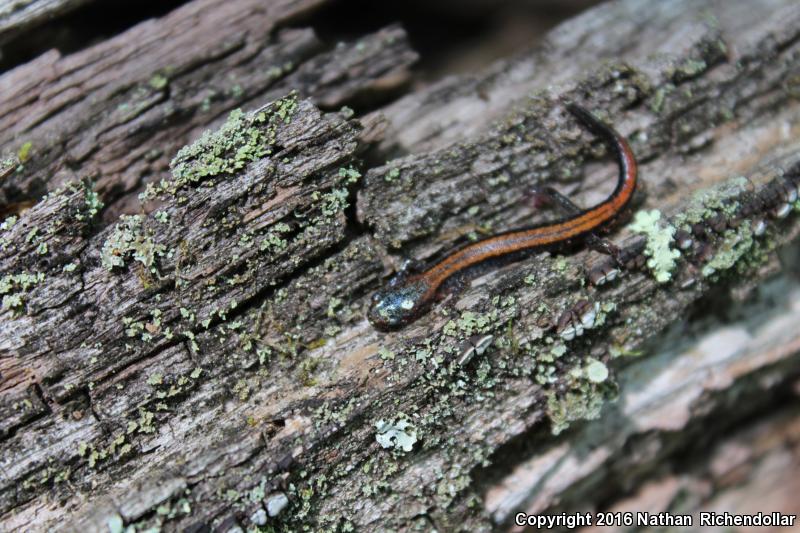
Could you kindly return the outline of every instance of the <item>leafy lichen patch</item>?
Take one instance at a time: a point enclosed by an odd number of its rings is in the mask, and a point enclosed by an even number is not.
[[[172,180],[163,180],[157,185],[149,184],[142,198],[146,200],[151,200],[164,193],[176,194],[180,189],[208,178],[231,174],[242,169],[248,164],[272,153],[278,125],[282,122],[289,122],[297,106],[297,97],[295,93],[272,103],[262,110],[247,114],[238,109],[231,112],[226,122],[217,130],[213,132],[207,131],[196,141],[180,150],[171,163]]]
[[[23,272],[16,274],[9,274],[0,278],[0,292],[3,296],[2,305],[3,309],[9,309],[20,312],[24,305],[23,293],[27,291],[34,286],[43,282],[45,278],[45,274],[41,272],[33,273]]]
[[[575,384],[573,389],[562,395],[552,392],[547,393],[547,401],[546,410],[551,423],[552,434],[557,435],[569,427],[572,422],[583,420],[593,420],[599,418],[603,406],[611,394],[612,388],[605,383],[605,379],[601,382],[593,381],[590,376],[585,379],[582,375],[579,382]],[[599,367],[592,371],[597,372]]]
[[[721,211],[724,215],[733,216],[739,204],[737,200],[749,185],[747,178],[739,176],[714,187],[697,192],[692,197],[687,207],[674,217],[674,224],[679,227],[689,226],[703,221]]]
[[[385,449],[391,448],[405,452],[410,452],[417,441],[416,428],[402,415],[399,419],[391,423],[381,420],[375,423],[376,431],[376,441]]]
[[[628,227],[632,231],[644,234],[647,238],[645,254],[648,258],[647,265],[651,270],[656,280],[660,283],[666,283],[671,279],[671,275],[676,265],[676,261],[680,256],[680,251],[669,248],[676,230],[670,223],[661,222],[661,212],[657,210],[641,211],[636,213],[634,220]]]
[[[745,221],[738,228],[726,230],[714,256],[702,269],[702,274],[706,277],[710,276],[716,272],[723,271],[729,269],[735,265],[753,249],[754,242],[753,235],[749,221]]]
[[[166,250],[165,246],[154,242],[152,235],[148,232],[143,231],[142,227],[143,217],[139,215],[121,215],[120,220],[112,232],[104,242],[101,253],[101,261],[103,266],[110,271],[117,267],[123,267],[130,257],[139,262],[149,271],[155,273],[154,265],[157,257],[163,255]]]

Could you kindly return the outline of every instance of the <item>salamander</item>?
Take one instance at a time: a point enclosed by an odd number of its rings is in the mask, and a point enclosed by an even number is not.
[[[380,330],[396,329],[416,319],[427,311],[446,281],[473,266],[488,260],[523,251],[541,251],[594,235],[596,230],[614,221],[631,201],[637,185],[637,163],[627,140],[613,128],[602,122],[584,108],[574,103],[568,103],[565,107],[583,126],[606,142],[615,154],[619,168],[619,174],[615,190],[606,200],[589,209],[575,211],[559,221],[516,229],[494,235],[464,246],[419,272],[411,272],[405,267],[393,277],[384,288],[373,295],[368,317],[373,326]]]

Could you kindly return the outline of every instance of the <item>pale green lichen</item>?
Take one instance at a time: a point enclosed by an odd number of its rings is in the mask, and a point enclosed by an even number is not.
[[[609,380],[609,369],[602,361],[589,357],[560,377],[567,389],[566,393],[560,393],[553,390],[547,394],[547,404],[546,409],[552,425],[552,432],[555,436],[568,427],[570,423],[579,420],[591,420],[599,417],[603,404],[615,394],[616,384]]]
[[[272,226],[271,230],[264,235],[260,243],[259,248],[261,251],[268,252],[276,252],[284,249],[288,247],[289,242],[280,235],[287,233],[292,229],[286,224],[281,222]]]
[[[395,421],[391,423],[381,420],[375,423],[376,431],[376,440],[383,448],[387,449],[391,448],[405,452],[410,452],[417,441],[417,435],[414,426],[402,415]]]
[[[104,243],[101,252],[101,264],[110,271],[117,267],[124,267],[126,260],[130,257],[144,265],[149,271],[154,272],[154,264],[157,257],[165,254],[166,246],[155,243],[150,235],[143,234],[141,226],[143,220],[141,215],[121,215],[120,220]]]
[[[641,211],[637,212],[633,222],[628,226],[631,231],[644,234],[647,238],[646,247],[644,253],[648,258],[647,265],[651,270],[656,280],[660,283],[667,283],[671,278],[671,274],[676,265],[676,261],[680,256],[680,252],[669,248],[675,232],[675,227],[666,222],[660,223],[662,213],[656,209],[651,211]]]
[[[665,84],[665,85],[657,89],[650,101],[649,108],[655,113],[660,113],[662,109],[667,95],[675,90],[675,86],[671,84]]]
[[[84,205],[82,210],[80,210],[74,214],[75,219],[79,221],[89,221],[93,220],[104,206],[104,204],[100,199],[99,195],[92,189],[91,184],[85,180],[81,182],[84,193]]]
[[[361,178],[361,174],[351,166],[340,168],[338,172],[339,177],[343,179],[346,183],[351,184],[355,183]]]
[[[586,365],[585,369],[586,378],[593,383],[602,383],[608,378],[609,374],[608,369],[604,363],[595,359],[590,359],[590,362]]]
[[[699,60],[687,58],[684,62],[676,67],[673,74],[676,79],[683,80],[694,77],[701,73],[707,69],[707,63],[701,59]]]
[[[149,434],[155,433],[156,428],[153,424],[154,418],[154,414],[146,409],[141,407],[139,409],[139,418],[136,422],[136,427],[140,433]]]
[[[553,358],[559,358],[567,352],[567,346],[563,343],[559,342],[551,347],[550,352]]]
[[[674,217],[674,224],[678,227],[689,226],[703,221],[719,212],[731,217],[735,217],[738,206],[738,199],[743,192],[747,190],[750,184],[746,177],[738,176],[714,187],[696,192],[685,209]]]
[[[118,514],[115,514],[110,517],[106,521],[109,533],[122,533],[123,531],[124,525],[122,517]]]
[[[8,217],[7,217],[1,225],[0,223],[0,230],[5,231],[10,230],[16,223],[18,219],[18,217],[13,215]]]
[[[382,360],[391,360],[395,359],[395,355],[392,351],[385,347],[381,347],[378,352],[378,354]]]
[[[551,433],[556,436],[569,427],[570,423],[580,420],[593,420],[599,418],[603,406],[606,400],[605,395],[594,387],[586,387],[582,390],[570,391],[559,397],[554,391],[548,394],[546,410],[551,421]]]
[[[460,336],[468,337],[476,333],[482,333],[488,331],[494,323],[497,318],[497,311],[493,311],[488,314],[481,314],[470,311],[464,311],[457,320],[451,320],[446,323],[442,330],[443,335],[448,336]]]
[[[237,396],[239,400],[243,402],[247,400],[250,394],[250,387],[245,379],[239,379],[233,387],[232,392]]]
[[[86,178],[79,180],[73,180],[66,183],[44,196],[40,202],[52,201],[59,202],[59,212],[67,213],[74,217],[75,220],[83,222],[91,222],[97,215],[104,206],[98,195],[92,188],[92,182]],[[75,193],[83,195],[83,203],[70,203],[69,197]],[[50,233],[54,233],[58,226],[57,224],[44,231]],[[35,234],[29,238],[34,238]]]
[[[157,185],[149,184],[142,196],[143,200],[150,200],[165,192],[173,194],[185,186],[197,183],[203,179],[232,174],[254,161],[271,154],[279,122],[289,122],[297,106],[297,96],[292,94],[271,104],[263,110],[255,113],[247,114],[238,109],[231,112],[226,123],[214,132],[207,131],[196,141],[180,150],[171,163],[172,180],[163,180]]]
[[[397,168],[390,168],[389,171],[384,174],[384,180],[387,182],[391,182],[397,179],[400,175],[400,170]]]
[[[323,215],[327,217],[331,217],[347,208],[349,205],[348,199],[349,193],[347,189],[341,188],[343,189],[333,189],[327,193],[321,195],[315,191],[312,195],[312,200],[321,200],[321,210]]]
[[[22,293],[43,282],[45,278],[45,274],[41,272],[35,273],[22,272],[18,274],[9,274],[0,278],[0,292],[3,296],[2,305],[3,309],[10,309],[16,311],[21,311],[24,304],[24,300]]]
[[[703,267],[702,272],[704,277],[710,276],[716,272],[723,271],[733,267],[736,263],[753,249],[754,242],[753,235],[749,221],[745,221],[738,228],[726,230],[723,235],[722,243],[718,247],[714,257]]]

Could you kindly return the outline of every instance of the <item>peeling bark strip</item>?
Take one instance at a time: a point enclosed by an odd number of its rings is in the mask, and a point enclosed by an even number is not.
[[[794,297],[787,297],[785,314],[753,313],[779,328],[755,333],[747,351],[715,360],[724,382],[692,381],[688,397],[672,381],[646,382],[635,370],[675,372],[695,355],[671,356],[668,328],[714,300],[738,295],[748,313],[758,303],[743,296],[777,268],[776,252],[800,234],[800,203],[792,195],[800,181],[799,104],[800,8],[791,2],[657,3],[628,0],[599,7],[554,31],[546,49],[500,64],[473,79],[411,94],[384,109],[390,124],[378,149],[421,151],[361,172],[356,165],[358,152],[377,140],[374,118],[319,111],[320,95],[354,94],[392,69],[356,69],[364,83],[316,80],[323,93],[275,97],[276,86],[254,83],[247,97],[221,102],[212,116],[227,115],[225,123],[201,136],[189,133],[214,121],[182,122],[168,111],[181,93],[170,80],[168,94],[140,93],[151,116],[145,127],[107,112],[116,92],[101,84],[106,98],[84,98],[92,86],[76,86],[68,112],[24,102],[24,90],[15,92],[28,120],[0,145],[24,164],[6,180],[20,191],[54,190],[32,208],[4,222],[0,235],[0,374],[0,515],[4,529],[162,530],[401,530],[482,531],[509,526],[514,511],[572,510],[602,488],[605,501],[631,486],[614,487],[602,471],[642,472],[626,481],[634,485],[702,437],[711,441],[755,411],[758,399],[787,392],[800,373],[800,333],[781,321],[796,314]],[[519,198],[528,184],[558,181],[582,189],[576,200],[587,206],[606,194],[613,172],[603,164],[583,174],[583,159],[600,155],[579,128],[563,118],[559,95],[582,102],[630,137],[648,193],[631,226],[613,237],[625,247],[631,269],[613,284],[597,288],[584,283],[589,251],[565,257],[537,256],[491,271],[413,325],[390,335],[375,332],[364,320],[366,305],[393,253],[430,257],[477,233],[510,227],[534,216]],[[259,9],[218,20],[231,4],[196,1],[96,48],[58,61],[76,69],[146,31],[163,37],[158,54],[119,56],[110,64],[145,81],[164,67],[177,38],[166,29],[178,21],[207,28],[206,59],[180,67],[187,87],[200,87],[205,76],[253,73],[246,57],[285,57],[249,40],[247,29],[290,46],[306,30],[255,30]],[[99,197],[85,179],[32,185],[51,169],[90,161],[99,166]],[[100,202],[126,199],[109,191],[134,189],[148,172],[147,209],[118,217]],[[553,327],[560,315],[586,300],[595,314],[582,335],[566,341]],[[623,403],[609,409],[608,423],[632,425],[606,439],[596,426],[575,422],[598,417],[607,400],[618,394]],[[67,115],[77,123],[62,154],[58,143],[19,152],[25,132],[65,140]],[[108,152],[91,148],[111,123],[139,140]],[[135,151],[172,161],[169,173],[132,171]],[[377,37],[374,55],[406,64],[414,54]],[[283,20],[310,2],[267,3],[269,21]],[[453,121],[415,115],[435,100]],[[46,56],[7,75],[26,81],[35,64],[56,59]],[[255,111],[226,113],[232,103],[253,100]],[[202,107],[203,92],[187,90],[192,111]],[[400,134],[405,118],[416,116],[420,129]],[[178,132],[197,141],[177,151]],[[238,35],[214,48],[211,39],[227,33]],[[653,457],[649,437],[664,443]],[[664,408],[674,426],[660,427]],[[303,65],[328,65],[319,55]],[[625,358],[645,352],[635,367]],[[729,409],[733,397],[749,408]],[[599,452],[585,458],[586,442]],[[726,424],[711,424],[724,411]]]

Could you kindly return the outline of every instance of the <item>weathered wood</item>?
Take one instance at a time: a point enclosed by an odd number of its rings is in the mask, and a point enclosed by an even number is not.
[[[99,45],[63,58],[54,50],[0,77],[0,100],[5,104],[0,112],[0,143],[10,155],[21,154],[24,164],[0,183],[0,202],[8,203],[36,197],[61,185],[64,179],[44,178],[69,169],[74,173],[93,176],[106,204],[119,204],[105,211],[106,220],[114,220],[121,213],[136,213],[139,203],[136,196],[144,183],[161,179],[168,171],[168,163],[179,148],[198,137],[208,126],[218,126],[230,110],[240,107],[252,108],[294,90],[330,110],[390,91],[407,81],[407,68],[416,59],[401,28],[387,28],[358,41],[332,47],[320,42],[311,29],[285,28],[293,20],[320,4],[324,0],[298,0],[279,2],[240,0],[223,3],[209,0],[190,2],[154,23],[143,23]]]
[[[86,4],[91,0],[28,0],[24,1],[14,0],[1,0],[0,5],[0,45],[5,44],[15,37],[49,20],[72,11]]]
[[[627,363],[618,376],[620,395],[601,419],[583,426],[565,439],[533,444],[518,441],[508,445],[507,456],[520,455],[520,448],[524,448],[526,459],[520,462],[509,462],[499,469],[505,474],[485,487],[486,509],[497,523],[513,525],[514,513],[521,510],[533,514],[562,511],[597,510],[595,502],[605,501],[670,471],[681,471],[708,451],[706,447],[717,437],[737,427],[738,420],[761,412],[791,390],[800,374],[800,338],[794,330],[800,315],[800,295],[796,280],[781,275],[763,286],[748,301],[731,305],[727,310],[727,317],[738,317],[711,331],[692,333],[686,322],[673,328],[669,350]],[[679,496],[675,492],[653,512],[668,511]],[[712,458],[713,474],[736,466]],[[685,511],[714,510],[710,503],[693,502]],[[793,409],[780,410],[779,419],[794,418]],[[774,510],[768,501],[759,500],[762,513]],[[666,483],[674,488],[685,484],[685,479]],[[744,513],[746,508],[759,510],[759,504],[734,509]],[[757,456],[768,449],[756,449],[749,452]],[[796,431],[791,423],[785,430],[790,433]],[[650,510],[644,504],[638,511]],[[724,450],[726,444],[714,445]],[[626,447],[637,451],[628,454]],[[715,496],[707,492],[703,498]]]
[[[167,173],[150,172],[140,215],[118,218],[124,198],[113,190],[135,191],[143,173],[126,150],[87,152],[99,172],[99,189],[115,206],[103,212],[86,181],[34,183],[32,169],[62,168],[76,147],[97,142],[95,124],[114,98],[102,97],[96,107],[74,107],[73,149],[34,152],[21,171],[7,178],[19,191],[55,191],[4,228],[0,267],[4,305],[0,323],[1,515],[6,528],[99,529],[127,524],[173,530],[264,526],[288,530],[485,530],[510,527],[514,512],[581,509],[587,493],[604,490],[606,499],[635,486],[700,435],[709,442],[757,410],[762,399],[791,387],[800,371],[796,280],[782,279],[783,307],[765,312],[768,297],[744,299],[777,269],[776,250],[798,238],[800,203],[784,218],[775,217],[787,185],[800,183],[798,80],[800,9],[791,2],[649,3],[626,0],[601,6],[556,29],[544,48],[492,67],[488,72],[413,93],[382,110],[387,120],[319,110],[314,102],[331,109],[387,76],[395,87],[414,54],[393,38],[375,37],[375,52],[356,69],[362,81],[327,82],[325,55],[305,60],[316,73],[308,91],[312,100],[290,95],[247,114],[235,113],[219,128],[178,153]],[[558,98],[578,99],[630,137],[647,191],[641,211],[660,210],[662,238],[666,222],[693,232],[693,245],[676,256],[647,239],[654,266],[630,269],[613,285],[596,289],[583,281],[592,252],[530,258],[490,271],[401,332],[379,334],[364,319],[364,310],[386,267],[403,254],[427,259],[476,234],[517,224],[539,215],[519,200],[530,184],[560,182],[584,206],[606,195],[613,172],[608,163],[584,165],[601,148],[564,113]],[[734,294],[742,299],[740,320],[720,330],[714,320],[688,322],[700,340],[669,352],[676,327],[695,309],[711,309]],[[165,138],[215,121],[165,123],[162,108],[135,145],[140,154],[161,147],[161,168],[172,155]],[[583,299],[597,304],[597,316],[583,336],[566,342],[552,327],[561,313]],[[31,133],[65,140],[65,122],[41,108],[41,121],[0,140],[6,149]],[[197,1],[152,24],[155,35],[200,5],[209,9],[203,25],[218,27],[210,2]],[[628,228],[613,236],[640,267],[645,239]],[[358,171],[359,151],[409,154],[384,165]],[[166,64],[163,55],[128,58],[146,80]],[[475,335],[493,336],[491,347],[462,365],[459,361]],[[209,65],[204,77],[236,72],[241,59]],[[302,3],[272,3],[265,11],[276,21]],[[574,423],[596,417],[618,390],[619,399],[600,423]],[[238,102],[274,98],[278,90],[269,85]],[[269,24],[264,39],[301,34]],[[255,24],[244,16],[220,30]],[[187,66],[177,79],[203,79]],[[177,95],[172,76],[165,110]],[[730,413],[731,397],[748,408]],[[768,223],[764,236],[754,230],[759,220]],[[629,364],[627,357],[643,351],[649,355]],[[389,425],[399,441],[376,429]]]

